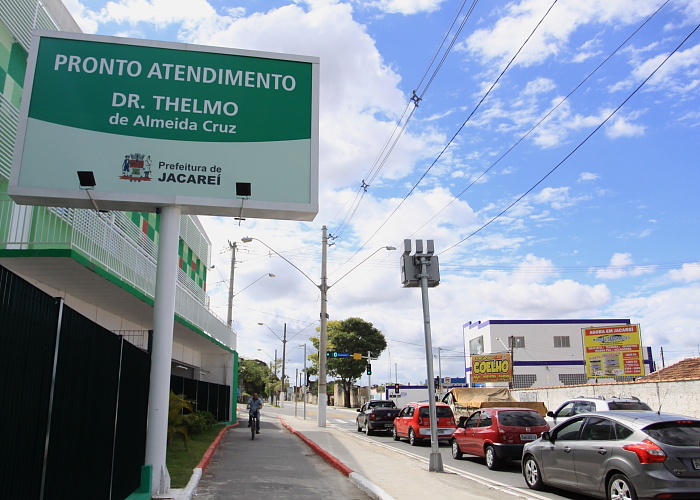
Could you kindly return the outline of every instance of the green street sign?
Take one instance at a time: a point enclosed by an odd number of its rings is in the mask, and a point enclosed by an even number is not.
[[[79,189],[77,171],[93,171],[96,184],[90,194],[100,209],[150,211],[167,204],[179,205],[184,213],[306,220],[312,220],[318,210],[318,58],[59,32],[36,32],[29,61],[9,193],[20,204],[93,208],[88,195]],[[250,184],[250,195],[236,191],[236,183]]]

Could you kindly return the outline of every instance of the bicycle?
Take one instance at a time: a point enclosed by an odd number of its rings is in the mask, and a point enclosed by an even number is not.
[[[249,421],[251,432],[251,439],[254,440],[257,432],[256,429],[258,428],[259,424],[260,414],[259,416],[259,411],[249,411]]]

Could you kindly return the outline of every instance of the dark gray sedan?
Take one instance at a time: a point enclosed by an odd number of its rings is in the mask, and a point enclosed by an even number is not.
[[[526,483],[532,489],[542,489],[545,484],[609,500],[630,500],[658,498],[683,499],[700,499],[700,420],[686,416],[645,412],[601,412],[579,415],[542,434],[541,438],[524,446],[522,468]]]

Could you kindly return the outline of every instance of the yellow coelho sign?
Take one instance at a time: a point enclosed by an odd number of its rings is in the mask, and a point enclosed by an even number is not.
[[[471,356],[472,374],[471,379],[472,383],[491,382],[511,382],[512,378],[512,366],[511,355],[507,352],[502,354],[484,354]]]

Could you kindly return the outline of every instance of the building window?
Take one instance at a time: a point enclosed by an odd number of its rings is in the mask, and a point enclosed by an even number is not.
[[[512,341],[511,348],[525,348],[525,337],[523,336],[514,336],[516,337],[511,337]]]
[[[535,383],[537,379],[536,374],[514,374],[513,377],[513,385],[512,383],[514,389],[527,388],[532,387]]]
[[[470,355],[478,355],[484,353],[484,347],[483,336],[479,336],[469,341]]]
[[[559,374],[559,379],[562,384],[567,385],[581,385],[586,384],[588,379],[585,373],[582,374],[576,373],[572,374]]]
[[[567,348],[571,347],[570,344],[570,337],[568,336],[554,336],[554,347],[557,348]]]

